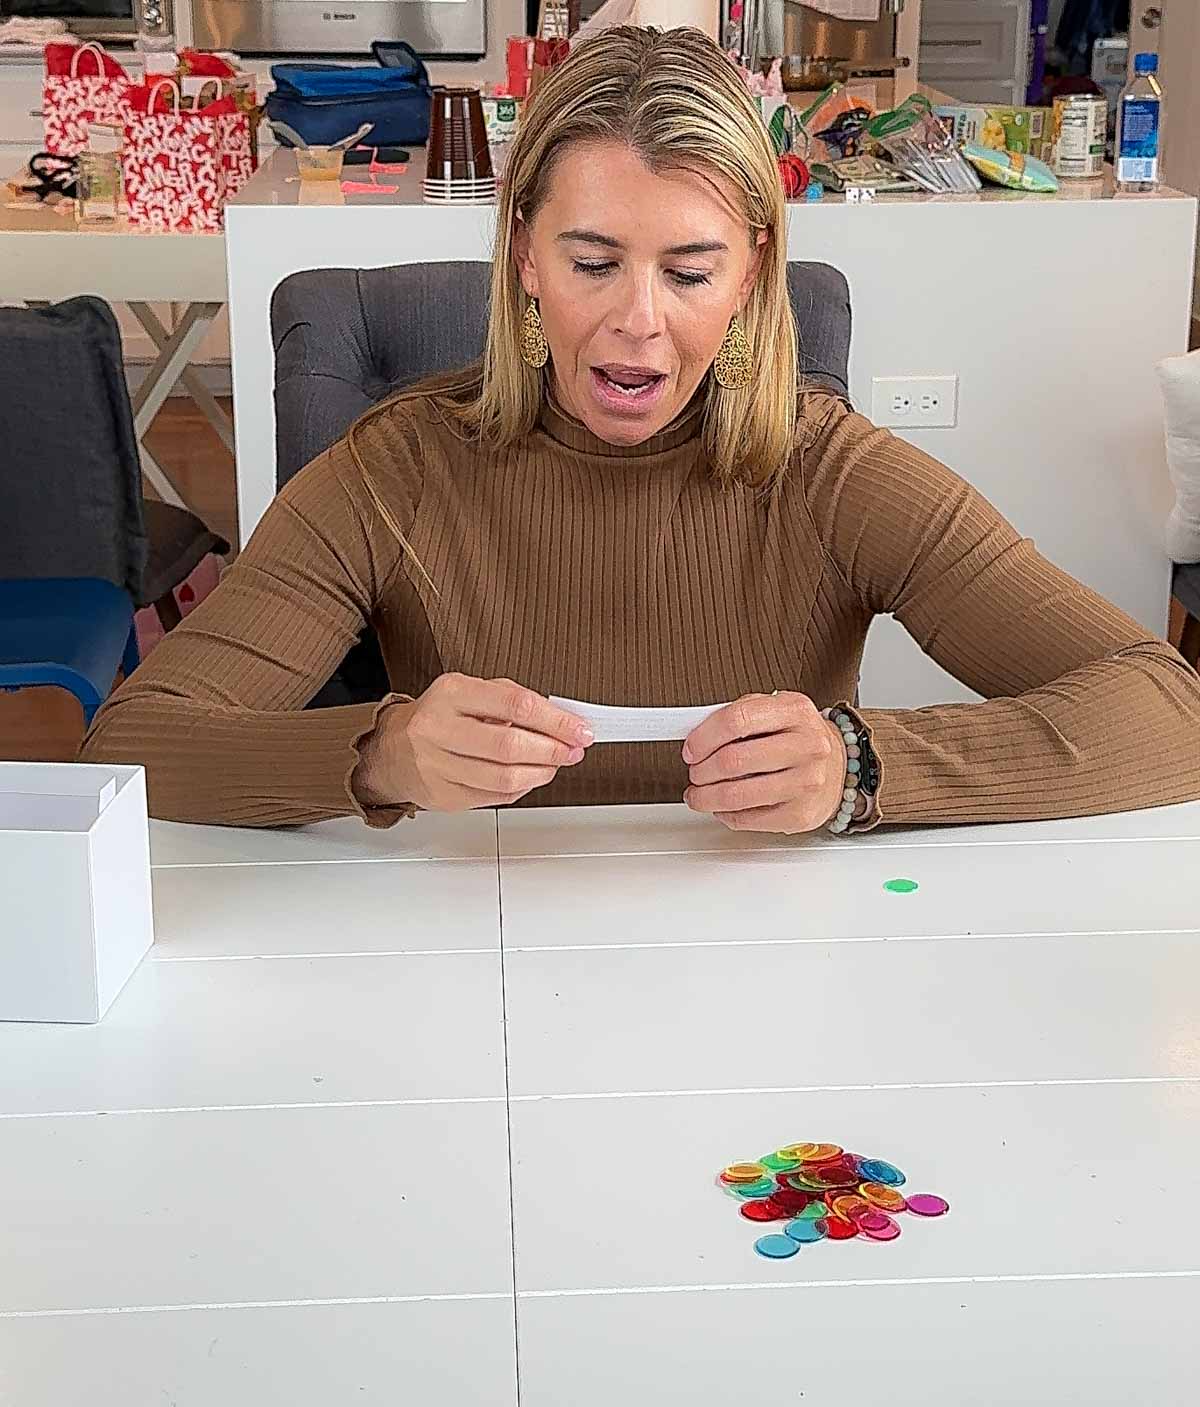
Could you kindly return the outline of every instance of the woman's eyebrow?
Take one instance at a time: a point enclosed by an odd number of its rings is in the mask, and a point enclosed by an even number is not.
[[[727,252],[728,247],[724,242],[716,240],[696,241],[670,247],[664,251],[667,255],[678,256],[719,252]]]
[[[595,231],[580,229],[571,229],[560,233],[557,237],[558,241],[587,243],[611,249],[623,249],[621,242],[614,237],[605,235]]]
[[[560,233],[557,237],[558,241],[587,243],[610,249],[621,250],[624,246],[616,238],[594,231],[582,229],[572,229]],[[728,251],[728,247],[724,242],[717,240],[696,241],[673,246],[663,251],[666,255],[681,256]]]

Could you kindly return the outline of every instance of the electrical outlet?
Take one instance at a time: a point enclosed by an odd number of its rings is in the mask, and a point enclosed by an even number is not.
[[[930,377],[874,377],[872,383],[872,419],[878,426],[904,428],[953,428],[957,422],[957,401],[958,381],[956,375]]]

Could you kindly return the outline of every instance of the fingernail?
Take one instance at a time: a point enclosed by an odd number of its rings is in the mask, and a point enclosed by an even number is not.
[[[594,734],[592,729],[586,725],[582,725],[576,731],[581,744],[585,747],[594,742]]]
[[[585,753],[583,748],[574,748],[569,752],[568,759],[568,764],[577,764],[583,760]]]
[[[683,760],[690,765],[695,759],[690,744],[685,742],[682,751]]]

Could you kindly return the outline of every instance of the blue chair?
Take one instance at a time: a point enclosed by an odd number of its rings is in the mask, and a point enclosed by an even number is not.
[[[0,308],[0,557],[0,690],[56,684],[78,696],[88,722],[111,689],[119,666],[128,677],[138,662],[133,610],[153,603],[166,630],[179,621],[173,590],[208,552],[226,552],[229,547],[188,510],[142,499],[140,460],[124,372],[119,331],[110,307],[97,298],[78,298],[44,309]]]
[[[0,691],[11,692],[28,686],[58,686],[71,692],[81,703],[87,725],[112,688],[118,663],[127,678],[139,662],[132,600],[124,590],[100,579],[52,579],[0,580]]]

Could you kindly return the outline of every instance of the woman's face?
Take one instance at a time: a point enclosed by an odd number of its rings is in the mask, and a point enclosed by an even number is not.
[[[569,147],[557,160],[549,196],[529,225],[519,220],[515,243],[523,287],[537,301],[551,353],[556,400],[595,434],[609,443],[635,445],[663,429],[686,407],[714,359],[732,317],[743,306],[758,270],[766,232],[753,241],[724,181],[681,170],[654,173],[624,143],[608,142]]]

